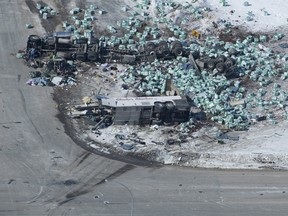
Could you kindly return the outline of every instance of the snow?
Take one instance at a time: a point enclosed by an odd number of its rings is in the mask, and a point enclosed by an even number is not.
[[[222,145],[218,145],[218,147],[205,151],[206,155],[205,158],[205,154],[200,161],[201,166],[212,168],[210,167],[233,168],[254,168],[264,167],[288,169],[288,144],[287,140],[288,138],[287,129],[288,123],[284,122],[276,126],[273,126],[268,124],[258,125],[250,128],[249,132],[241,132],[239,142],[235,142],[229,141]],[[207,154],[210,154],[208,159]]]
[[[234,25],[247,27],[248,30],[255,32],[266,32],[278,29],[278,28],[283,26],[287,26],[288,22],[288,16],[287,11],[288,5],[288,1],[284,0],[248,0],[250,6],[243,6],[246,1],[240,0],[227,0],[228,6],[222,6],[219,0],[203,0],[202,2],[204,3],[213,10],[213,16],[217,19],[223,19],[229,21]],[[253,20],[247,22],[248,12],[251,11],[254,15]]]

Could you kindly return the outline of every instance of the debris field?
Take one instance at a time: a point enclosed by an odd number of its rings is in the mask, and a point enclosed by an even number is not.
[[[229,145],[240,144],[242,137],[251,132],[251,128],[256,128],[265,125],[272,127],[283,124],[288,118],[287,100],[288,56],[286,49],[285,34],[279,31],[254,33],[241,30],[228,20],[217,19],[207,28],[201,23],[208,22],[214,10],[201,1],[168,1],[132,0],[129,5],[125,0],[120,10],[126,17],[98,30],[99,20],[109,15],[109,8],[103,8],[95,3],[87,4],[83,7],[69,7],[67,19],[62,22],[63,31],[51,33],[45,36],[33,35],[33,24],[26,24],[32,34],[28,37],[27,48],[17,54],[17,58],[24,59],[25,64],[35,69],[29,74],[28,85],[39,86],[57,86],[73,92],[73,85],[83,86],[78,99],[73,98],[65,108],[67,116],[76,124],[86,124],[78,137],[88,140],[91,147],[109,154],[131,155],[167,164],[177,164],[191,166],[201,166],[201,160],[208,161],[211,154],[206,153],[216,147],[223,148]],[[57,9],[37,3],[36,6],[43,19],[53,19],[58,16]],[[255,18],[254,11],[248,11],[246,21],[251,23]],[[229,7],[229,1],[219,1],[219,7]],[[254,4],[244,1],[243,6],[249,8]],[[269,11],[264,9],[263,16],[270,16]],[[251,156],[248,160],[260,162]]]

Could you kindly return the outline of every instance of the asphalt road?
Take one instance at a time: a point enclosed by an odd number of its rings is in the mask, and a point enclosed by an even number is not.
[[[75,215],[88,216],[93,215],[106,216],[119,215],[158,216],[192,215],[199,216],[264,215],[287,216],[288,190],[287,182],[288,173],[283,171],[228,171],[191,169],[172,167],[139,167],[108,159],[90,153],[82,149],[71,140],[65,133],[62,125],[56,117],[57,112],[56,105],[51,98],[52,88],[46,88],[25,86],[29,69],[13,56],[19,49],[24,47],[26,38],[29,33],[24,24],[31,22],[31,18],[23,0],[0,0],[0,7],[0,143],[0,215],[7,216],[13,215],[26,216],[66,216]]]

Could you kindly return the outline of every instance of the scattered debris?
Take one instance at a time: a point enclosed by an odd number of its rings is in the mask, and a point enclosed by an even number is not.
[[[27,85],[36,86],[51,86],[51,84],[49,80],[45,78],[41,77],[36,77],[38,78],[33,78],[28,80],[26,83]]]
[[[36,7],[39,11],[39,12],[42,16],[43,19],[47,19],[51,16],[52,17],[56,15],[57,15],[56,9],[55,11],[53,8],[41,1],[41,2],[36,3]]]
[[[20,59],[24,58],[25,54],[23,53],[17,53],[16,56],[19,60]]]
[[[131,144],[126,144],[128,143],[123,144],[125,143],[120,143],[121,147],[125,150],[129,150],[128,151],[133,149],[135,147]]]
[[[220,133],[219,135],[218,133],[217,139],[219,140],[220,139],[221,140],[226,139],[234,141],[239,141],[239,136],[230,134],[228,133]]]
[[[58,76],[54,77],[53,77],[51,81],[54,85],[59,86],[61,83],[63,78],[61,77],[56,77]]]
[[[166,164],[184,163],[188,158],[181,146],[198,136],[211,142],[222,144],[239,141],[239,136],[229,132],[233,130],[246,130],[253,124],[266,120],[272,124],[277,124],[279,120],[288,117],[287,102],[288,94],[284,86],[277,83],[288,78],[287,56],[277,53],[266,47],[268,42],[273,42],[281,48],[286,49],[286,43],[278,43],[285,36],[279,32],[274,35],[250,35],[230,41],[222,41],[217,37],[207,36],[208,31],[225,31],[232,34],[234,29],[231,23],[225,20],[212,22],[213,28],[206,31],[198,28],[187,29],[183,27],[193,21],[206,17],[209,8],[194,5],[195,1],[180,4],[176,2],[155,2],[157,17],[150,15],[148,0],[140,4],[135,3],[139,11],[135,12],[129,7],[120,8],[124,12],[132,15],[123,20],[118,20],[117,26],[107,25],[109,33],[95,38],[95,22],[97,14],[106,14],[104,10],[99,10],[94,4],[86,8],[75,8],[70,11],[71,19],[63,22],[64,32],[57,32],[44,37],[29,35],[26,52],[16,54],[17,58],[24,58],[28,65],[38,70],[30,73],[29,85],[52,86],[72,85],[76,84],[77,75],[81,75],[81,68],[86,66],[98,68],[94,75],[112,88],[120,81],[123,92],[132,92],[137,97],[113,97],[99,92],[83,98],[83,104],[69,107],[69,115],[73,118],[87,118],[92,121],[93,126],[90,131],[97,137],[103,138],[105,129],[113,124],[114,128],[124,124],[124,129],[110,134],[115,140],[115,147],[132,152],[154,147],[157,156],[157,148],[163,148],[161,159]],[[127,133],[125,125],[151,125],[145,128],[152,134],[158,133],[153,139],[145,139],[137,133]],[[199,130],[207,125],[217,127],[219,133],[194,135]],[[49,8],[37,5],[44,19],[49,19],[50,15]],[[169,17],[166,12],[179,7],[186,16],[174,14]],[[250,10],[245,16],[248,21],[256,21],[257,16]],[[227,1],[221,0],[220,5],[229,6]],[[165,135],[165,127],[172,129]],[[243,6],[250,7],[250,3],[246,1]],[[263,11],[265,16],[270,15],[267,11]],[[197,148],[202,144],[196,143],[194,147]],[[165,137],[161,140],[159,133]],[[182,100],[176,102],[175,97]],[[126,65],[119,67],[118,63]],[[272,109],[276,113],[269,113]],[[231,10],[231,15],[236,11]],[[98,147],[93,144],[93,149]]]
[[[26,28],[29,29],[34,28],[34,26],[32,24],[28,23],[27,25],[26,23]]]
[[[247,1],[245,1],[244,4],[244,6],[249,7],[247,6],[251,6],[251,4]]]

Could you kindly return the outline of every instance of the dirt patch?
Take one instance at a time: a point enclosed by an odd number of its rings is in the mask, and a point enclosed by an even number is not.
[[[64,10],[65,6],[58,3],[57,6],[56,11],[58,11],[58,15],[54,16],[48,17],[48,19],[43,19],[42,16],[39,11],[36,7],[36,3],[41,3],[41,5],[47,5],[45,6],[49,5],[47,4],[42,1],[24,0],[27,5],[30,11],[35,14],[38,14],[40,21],[41,19],[41,24],[47,33],[52,33],[55,31],[56,27],[62,23],[62,20],[65,20],[68,16],[66,15],[68,15],[67,11]]]
[[[223,30],[219,33],[219,38],[221,41],[234,43],[238,40],[244,41],[243,40],[249,36],[258,37],[262,34],[258,33],[253,33],[243,28],[239,27],[232,27],[231,29],[227,29]]]
[[[38,13],[38,9],[37,9],[34,1],[32,0],[25,0],[25,2],[27,5],[29,9],[32,13]]]

